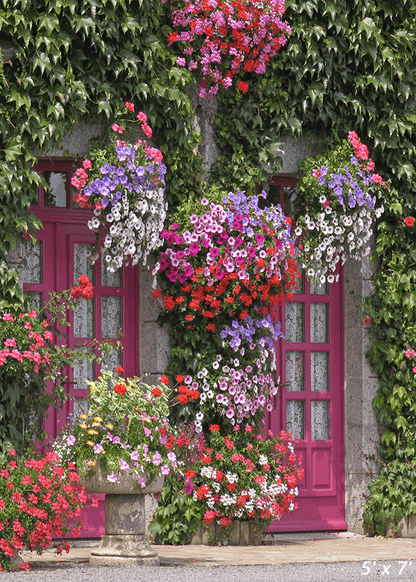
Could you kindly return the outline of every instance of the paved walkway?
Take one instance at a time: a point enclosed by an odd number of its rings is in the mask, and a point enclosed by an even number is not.
[[[224,547],[195,545],[183,546],[154,546],[159,555],[161,566],[231,566],[318,563],[353,562],[397,560],[416,560],[416,539],[369,538],[349,532],[319,532],[310,534],[301,533],[275,534],[272,540],[270,535],[263,546]],[[52,549],[40,556],[30,552],[21,553],[23,560],[30,562],[70,562],[77,563],[88,562],[91,548],[100,544],[97,540],[76,540],[71,543],[71,552],[60,557],[56,555]]]

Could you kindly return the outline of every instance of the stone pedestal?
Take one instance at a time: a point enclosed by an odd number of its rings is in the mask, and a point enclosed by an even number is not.
[[[137,486],[137,478],[123,473],[117,483],[108,483],[105,476],[99,468],[92,479],[81,479],[88,493],[105,493],[105,534],[101,538],[101,545],[91,551],[90,564],[98,566],[113,566],[132,565],[159,566],[159,558],[157,552],[151,548],[146,530],[145,495],[161,491],[163,484],[163,476],[156,477],[144,488],[140,490]]]

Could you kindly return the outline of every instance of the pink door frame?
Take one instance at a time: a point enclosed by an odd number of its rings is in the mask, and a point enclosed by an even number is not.
[[[298,509],[270,525],[269,532],[290,531],[344,530],[348,528],[345,518],[345,479],[343,365],[343,293],[342,270],[340,270],[340,282],[329,285],[328,294],[310,294],[310,284],[305,277],[303,293],[294,294],[294,302],[304,303],[304,341],[290,343],[280,339],[277,345],[277,373],[282,383],[286,384],[286,352],[301,352],[304,363],[304,391],[286,390],[285,386],[279,388],[276,409],[266,415],[265,421],[266,429],[271,429],[274,434],[287,429],[286,418],[286,404],[288,400],[300,400],[304,402],[305,425],[304,438],[296,445],[295,450],[301,454],[306,476],[299,485]],[[311,304],[327,304],[329,324],[327,343],[311,343],[310,338],[310,314]],[[320,392],[311,390],[311,352],[327,352],[329,365],[328,374],[329,390]],[[311,440],[311,417],[312,403],[328,401],[329,419],[329,438],[325,440]],[[284,189],[287,185],[292,188],[296,186],[296,178],[284,177],[273,180],[272,184],[281,190],[280,203],[284,208]],[[283,332],[286,332],[286,306],[282,306],[280,314]]]
[[[49,291],[62,291],[74,285],[74,271],[73,248],[74,244],[94,244],[95,236],[86,223],[92,218],[92,211],[72,207],[72,197],[68,196],[69,208],[46,207],[43,203],[43,192],[41,188],[38,205],[34,205],[31,209],[43,223],[43,229],[37,234],[37,239],[43,243],[42,262],[42,277],[40,283],[24,284],[24,292],[43,293],[43,301],[47,300]],[[102,287],[100,273],[101,266],[97,260],[95,269],[96,273],[94,289],[95,313],[95,336],[100,339],[101,296],[122,297],[123,307],[122,313],[123,345],[123,365],[126,376],[139,376],[138,343],[138,267],[123,267],[122,287]],[[104,520],[104,495],[95,496],[99,501],[99,507],[95,509],[86,508],[81,519],[85,522],[80,537],[98,537],[105,533]],[[44,424],[44,430],[51,439],[57,435],[66,422],[68,415],[73,412],[73,400],[68,400],[59,412],[51,406]],[[46,170],[71,173],[73,166],[70,162],[44,161],[35,167],[42,172]],[[72,326],[64,330],[68,335],[68,344],[71,349],[83,339],[73,338],[73,313],[69,312],[69,320]],[[84,389],[74,388],[73,384],[68,384],[68,393],[74,398],[84,398],[88,395],[87,385]],[[70,367],[66,372],[70,383],[74,379]],[[95,376],[99,371],[99,365],[95,364]]]

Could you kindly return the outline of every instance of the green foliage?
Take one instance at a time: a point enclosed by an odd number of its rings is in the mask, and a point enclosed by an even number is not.
[[[185,493],[185,486],[183,481],[176,473],[166,478],[157,509],[153,520],[149,527],[150,530],[155,537],[156,543],[171,545],[186,544],[190,544],[191,534],[197,530],[198,525],[202,520],[204,512],[203,506],[192,498],[194,497]]]
[[[416,514],[416,461],[405,463],[395,460],[383,465],[378,476],[372,483],[370,487],[370,495],[363,518],[365,527],[368,533],[373,534],[384,535],[386,524],[391,523],[393,528],[396,527],[392,524],[398,523],[403,516],[410,516]]]
[[[0,54],[0,202],[2,209],[0,220],[0,264],[26,231],[40,229],[39,220],[27,212],[37,193],[41,178],[29,168],[36,160],[76,126],[81,118],[92,120],[105,116],[110,119],[125,101],[136,102],[147,113],[157,144],[163,145],[164,160],[168,168],[169,199],[174,204],[191,196],[195,190],[195,176],[203,164],[197,154],[199,137],[193,129],[191,100],[184,88],[193,79],[189,72],[175,65],[175,53],[167,45],[167,36],[171,30],[163,1],[102,0],[98,2],[65,0],[57,4],[51,0],[15,0],[0,0],[1,49]],[[12,276],[0,273],[0,284],[3,292],[16,295],[18,291]]]
[[[219,95],[219,114],[216,119],[218,144],[225,160],[216,171],[216,175],[220,175],[237,151],[243,151],[249,161],[261,151],[261,141],[269,139],[273,142],[284,141],[285,136],[310,135],[332,148],[343,138],[348,130],[355,130],[368,146],[378,169],[385,179],[395,176],[395,185],[406,193],[413,190],[410,181],[415,172],[416,146],[412,137],[415,119],[415,43],[413,3],[407,0],[394,7],[387,1],[364,0],[351,1],[287,0],[285,18],[293,29],[286,46],[281,49],[263,75],[248,75],[243,79],[250,82],[250,88],[243,98],[231,91],[222,91]],[[258,159],[254,167],[263,167],[260,179],[267,179],[266,166]],[[268,162],[275,162],[276,155],[269,153]]]

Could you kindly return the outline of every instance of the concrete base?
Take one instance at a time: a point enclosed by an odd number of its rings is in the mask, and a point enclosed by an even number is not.
[[[148,535],[117,534],[119,535],[103,535],[101,538],[101,543],[99,547],[91,551],[90,558],[90,564],[98,566],[136,565],[151,566],[159,566],[160,562],[157,552],[150,548]]]

